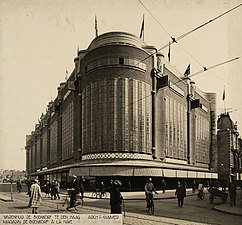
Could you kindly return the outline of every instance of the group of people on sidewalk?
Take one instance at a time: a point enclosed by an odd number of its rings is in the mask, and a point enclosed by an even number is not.
[[[28,186],[28,190],[27,194],[29,197],[29,202],[28,207],[32,207],[32,212],[33,214],[37,214],[37,209],[40,207],[42,199],[42,193],[40,183],[38,179],[34,179],[33,181],[28,181],[27,186]],[[47,180],[43,186],[42,189],[44,190],[45,196],[45,197],[49,197],[50,194],[51,199],[60,199],[59,193],[60,191],[60,186],[58,181],[57,180],[53,180],[51,184],[48,180]]]
[[[111,207],[111,213],[117,214],[122,213],[123,198],[120,191],[120,188],[122,184],[120,180],[111,180],[110,186],[106,190],[110,193],[110,201],[109,203]],[[32,213],[36,214],[39,207],[41,203],[42,197],[41,190],[38,179],[35,179],[29,189],[28,194],[30,198],[29,202],[29,206],[32,207]],[[71,190],[70,195],[70,203],[67,209],[75,207],[75,203],[77,199],[77,195],[79,194],[81,199],[85,198],[84,197],[84,184],[83,186],[84,179],[82,178],[78,179],[74,174],[72,181],[70,185],[70,189],[66,190]],[[59,183],[54,179],[51,184],[48,180],[44,185],[46,197],[51,193],[51,199],[60,199],[59,192]],[[183,207],[184,201],[185,196],[186,198],[186,185],[178,181],[177,187],[175,191],[175,197],[177,195],[178,207]],[[152,182],[152,178],[149,178],[146,183],[144,187],[147,204],[148,209],[148,201],[151,195],[153,198],[153,193],[158,194]],[[236,189],[236,185],[230,182],[229,187],[230,205],[235,207],[237,194]],[[102,191],[105,191],[105,187],[102,181],[101,183],[103,188]],[[164,183],[161,190],[165,193]]]
[[[51,183],[49,180],[46,180],[44,186],[43,184],[43,189],[45,193],[45,197],[51,197],[51,199],[60,199],[59,193],[60,191],[60,185],[58,181],[57,180],[53,180]]]

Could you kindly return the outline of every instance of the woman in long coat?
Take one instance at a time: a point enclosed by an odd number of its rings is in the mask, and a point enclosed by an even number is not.
[[[32,212],[33,214],[37,214],[37,210],[41,203],[41,198],[42,200],[41,193],[41,189],[38,183],[38,181],[39,180],[35,179],[33,184],[31,186],[30,191],[31,195],[30,200],[30,205],[32,208]]]

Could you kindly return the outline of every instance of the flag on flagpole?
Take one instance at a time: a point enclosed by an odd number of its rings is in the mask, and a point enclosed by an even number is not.
[[[223,102],[225,99],[225,86],[224,88],[222,98]]]
[[[97,20],[97,16],[95,14],[95,28],[96,38],[98,35],[98,29]]]
[[[169,45],[168,56],[168,60],[170,63],[170,42],[169,40]]]
[[[144,41],[144,13],[143,15],[143,19],[141,27],[140,38],[142,38],[142,36]]]
[[[190,64],[189,64],[185,72],[184,71],[184,75],[186,78],[189,74],[190,76]]]
[[[77,57],[79,54],[79,47],[78,45],[77,52]]]
[[[67,82],[68,74],[68,70],[66,68],[66,72],[65,79]]]

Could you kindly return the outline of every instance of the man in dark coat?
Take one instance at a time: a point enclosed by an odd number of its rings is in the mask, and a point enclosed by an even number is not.
[[[185,194],[184,187],[180,184],[182,183],[178,182],[178,186],[176,190],[175,195],[177,196],[178,200],[178,207],[182,207],[183,205]]]
[[[111,210],[111,214],[121,214],[122,212],[122,200],[123,198],[121,194],[119,189],[121,185],[121,182],[117,180],[116,179],[113,183],[113,185],[110,190],[110,200]]]
[[[230,206],[235,206],[236,202],[237,192],[236,191],[237,189],[234,183],[231,183],[229,186],[229,190],[230,202]]]
[[[82,177],[80,181],[80,190],[82,200],[84,197],[84,180],[85,182],[84,177]]]
[[[50,191],[51,195],[51,200],[55,199],[54,200],[57,198],[56,193],[55,181],[53,180],[52,179],[51,186],[51,193]]]
[[[18,180],[16,184],[17,184],[17,188],[19,193],[21,193],[22,189],[22,186],[20,180]]]

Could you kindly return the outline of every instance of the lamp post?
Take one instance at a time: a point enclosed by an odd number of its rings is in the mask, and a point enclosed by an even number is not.
[[[13,189],[12,185],[13,181],[13,177],[12,179],[13,176],[11,176],[10,181],[10,191],[11,197],[11,201],[13,201]]]
[[[187,161],[189,165],[191,163],[190,158],[190,122],[191,106],[191,86],[190,84],[191,80],[188,76],[182,79],[186,80],[187,84]]]

